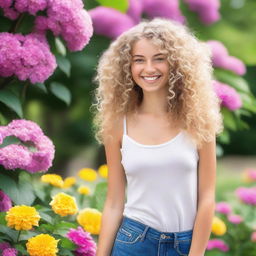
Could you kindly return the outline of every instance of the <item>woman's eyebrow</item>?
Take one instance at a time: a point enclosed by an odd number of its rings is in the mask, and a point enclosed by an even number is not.
[[[162,55],[165,55],[162,53],[158,53],[154,55],[152,56],[154,57]],[[145,56],[141,55],[136,54],[136,55],[131,56],[133,57],[143,57]]]

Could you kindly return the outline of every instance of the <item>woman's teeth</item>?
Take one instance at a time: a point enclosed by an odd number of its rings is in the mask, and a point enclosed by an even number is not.
[[[161,76],[147,77],[144,76],[143,79],[150,81],[156,80],[156,79],[160,77]]]

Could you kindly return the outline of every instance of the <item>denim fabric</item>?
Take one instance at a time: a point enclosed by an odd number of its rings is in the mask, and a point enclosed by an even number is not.
[[[148,226],[136,220],[123,216],[122,222],[117,232],[114,242],[112,250],[110,256],[188,256],[191,244],[193,230],[189,230],[181,232],[162,232]]]

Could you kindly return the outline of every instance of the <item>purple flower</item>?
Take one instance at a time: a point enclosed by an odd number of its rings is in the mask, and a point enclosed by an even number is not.
[[[129,7],[127,13],[135,22],[136,24],[140,22],[141,17],[143,8],[142,3],[142,1],[134,0],[129,0]]]
[[[0,252],[2,250],[3,252],[3,250],[11,247],[11,245],[7,242],[0,242]]]
[[[35,24],[35,29],[42,32],[48,29],[52,31],[55,36],[61,35],[66,42],[68,47],[70,51],[77,51],[82,50],[89,41],[93,33],[92,22],[91,18],[87,11],[83,9],[83,4],[82,0],[62,1],[64,0],[48,0],[47,17],[41,16],[36,17]],[[43,22],[43,24],[40,23]]]
[[[20,34],[13,34],[5,32],[0,34],[0,76],[7,77],[15,75],[21,80],[29,79],[31,83],[43,82],[51,76],[57,66],[56,61],[54,55],[50,51],[49,46],[46,39],[43,35],[35,34],[31,34],[24,36]]]
[[[247,188],[245,187],[241,187],[237,189],[236,190],[235,192],[238,197],[243,203],[251,205],[256,205],[256,187]]]
[[[4,249],[2,253],[2,256],[17,256],[18,255],[18,251],[14,248],[6,248],[8,249]]]
[[[14,120],[7,126],[5,130],[0,126],[0,133],[3,129],[5,131],[3,137],[4,138],[8,136],[15,136],[22,141],[32,143],[36,147],[37,151],[33,152],[26,147],[22,145],[13,144],[0,148],[0,164],[4,166],[7,169],[13,169],[17,168],[24,169],[30,172],[46,171],[52,166],[52,162],[54,157],[54,146],[52,142],[48,137],[44,135],[40,127],[35,123],[31,121],[20,119],[22,120]]]
[[[70,229],[68,233],[67,232],[67,236],[75,245],[76,243],[77,247],[75,251],[75,255],[78,256],[95,256],[96,250],[96,244],[89,233],[83,230],[83,228],[79,227],[76,229]]]
[[[94,30],[96,34],[103,35],[111,38],[114,39],[127,30],[134,26],[135,24],[134,20],[129,16],[118,11],[112,8],[104,7],[100,6],[90,10],[89,13],[92,19],[93,23]]]
[[[185,0],[185,2],[189,5],[189,9],[198,13],[200,18],[203,23],[207,24],[211,24],[215,22],[220,19],[219,9],[220,7],[220,1],[218,0],[206,0],[208,1],[202,0]]]
[[[21,13],[26,12],[27,12],[35,16],[38,11],[42,11],[46,9],[48,0],[38,0],[34,1],[28,0],[16,0],[14,6],[17,11]]]
[[[179,8],[179,1],[177,0],[168,1],[164,0],[157,0],[159,1],[153,0],[142,0],[143,6],[143,12],[145,12],[150,18],[159,17],[165,18],[177,21],[181,23],[185,23],[185,18],[181,13],[181,12]]]
[[[256,169],[248,169],[247,172],[247,174],[250,180],[251,179],[252,181],[256,181]]]
[[[218,249],[221,251],[225,252],[229,251],[229,247],[223,240],[219,239],[213,239],[208,241],[207,250]]]
[[[216,210],[215,208],[216,212],[218,212],[226,215],[230,213],[231,213],[231,209],[230,205],[226,202],[220,202],[216,204]]]
[[[228,219],[231,223],[236,224],[238,224],[242,222],[243,220],[243,219],[240,215],[230,214],[232,215],[228,215]]]
[[[0,191],[0,212],[5,212],[9,210],[12,206],[11,198],[1,190]]]
[[[218,67],[233,71],[235,73],[239,75],[244,75],[246,72],[246,68],[243,62],[237,58],[232,56],[229,56],[228,52],[226,48],[221,42],[213,40],[211,40],[206,42],[211,47],[212,53],[213,66]]]
[[[235,110],[241,107],[242,106],[242,102],[239,94],[237,93],[235,89],[226,84],[222,83],[218,81],[213,81],[213,83],[214,89],[217,95],[221,100],[222,101],[222,105],[226,107],[231,110]]]

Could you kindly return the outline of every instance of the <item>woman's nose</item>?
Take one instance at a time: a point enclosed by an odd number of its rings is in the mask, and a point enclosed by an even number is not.
[[[151,61],[147,61],[145,66],[145,70],[148,72],[155,71],[155,68],[152,62]]]

